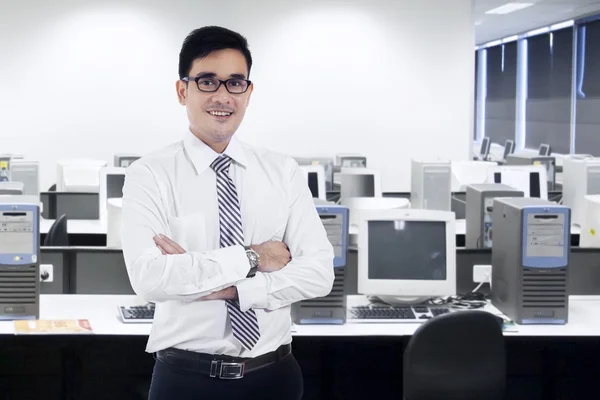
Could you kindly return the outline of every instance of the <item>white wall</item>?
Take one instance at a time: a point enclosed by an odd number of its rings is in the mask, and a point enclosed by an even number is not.
[[[333,155],[344,152],[359,152],[367,156],[371,167],[383,169],[383,191],[407,190],[410,185],[410,158],[433,155],[455,160],[469,158],[473,124],[474,31],[471,0],[366,0],[358,1],[218,0],[122,0],[116,1],[86,0],[0,0],[0,152],[24,153],[27,158],[42,162],[42,185],[44,189],[55,181],[55,160],[72,157],[95,157],[111,162],[114,152],[145,153],[180,139],[187,125],[184,110],[176,101],[175,87],[179,49],[184,38],[192,29],[209,24],[222,25],[241,32],[248,38],[255,62],[251,76],[255,84],[252,100],[239,134],[243,140],[292,155]]]

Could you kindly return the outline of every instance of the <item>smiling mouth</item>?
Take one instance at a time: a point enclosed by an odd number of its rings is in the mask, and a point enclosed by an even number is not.
[[[209,114],[216,117],[228,117],[232,115],[232,113],[231,112],[221,111],[208,111],[208,115]]]

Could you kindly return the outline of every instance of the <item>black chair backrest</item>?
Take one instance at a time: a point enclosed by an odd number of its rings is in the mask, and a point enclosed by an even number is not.
[[[69,246],[68,234],[67,227],[67,222],[68,222],[66,214],[63,214],[54,222],[46,236],[43,245],[46,246]]]
[[[504,341],[501,326],[496,316],[483,311],[457,311],[433,318],[420,326],[410,340],[404,355],[403,383],[405,400],[497,400],[503,400],[506,382],[506,359]]]
[[[48,190],[49,191],[56,191],[56,184],[53,184],[53,186],[52,184]]]

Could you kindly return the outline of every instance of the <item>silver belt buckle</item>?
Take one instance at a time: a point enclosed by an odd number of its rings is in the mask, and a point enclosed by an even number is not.
[[[210,377],[218,377],[221,379],[239,379],[243,378],[245,369],[245,362],[236,363],[228,362],[223,362],[218,360],[214,360],[211,362]]]

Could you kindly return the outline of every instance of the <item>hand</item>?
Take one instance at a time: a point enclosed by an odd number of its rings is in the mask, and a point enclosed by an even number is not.
[[[252,249],[258,253],[260,259],[258,267],[258,271],[263,272],[274,272],[280,270],[288,264],[291,260],[291,255],[288,247],[283,242],[277,241],[268,241],[258,245],[251,246]]]
[[[153,237],[154,242],[161,251],[162,255],[183,254],[187,252],[178,244],[165,235],[161,234]]]
[[[202,297],[201,300],[238,300],[238,294],[236,286],[232,286],[213,293],[209,295]]]

